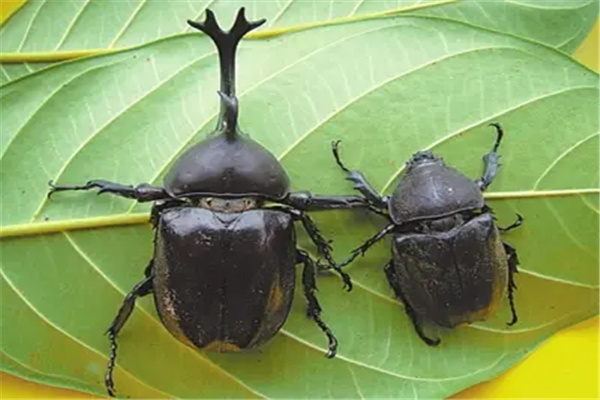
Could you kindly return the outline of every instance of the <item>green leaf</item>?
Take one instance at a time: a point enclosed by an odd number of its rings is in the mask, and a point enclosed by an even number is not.
[[[592,27],[598,16],[599,5],[597,1],[581,0],[569,1],[557,0],[479,1],[458,0],[458,2],[449,4],[443,6],[414,11],[415,14],[432,16],[459,21],[537,41],[570,53],[574,52],[578,46],[585,38]]]
[[[264,347],[241,354],[211,354],[189,350],[170,336],[158,322],[151,299],[143,299],[120,336],[116,385],[121,396],[149,397],[398,398],[409,397],[442,398],[505,371],[555,331],[598,314],[598,76],[556,50],[460,23],[422,17],[396,17],[312,29],[264,41],[246,41],[241,45],[238,65],[242,128],[281,159],[296,189],[319,193],[351,193],[351,186],[332,160],[330,141],[343,139],[341,151],[346,164],[364,171],[377,189],[389,193],[408,156],[419,149],[432,148],[448,162],[475,179],[481,172],[481,158],[495,139],[489,122],[500,122],[507,132],[501,148],[503,167],[487,194],[501,226],[511,224],[517,212],[525,216],[525,225],[505,238],[518,249],[521,261],[516,302],[521,321],[514,327],[505,326],[510,314],[505,305],[490,321],[452,330],[429,328],[444,340],[440,348],[429,348],[418,339],[400,304],[394,300],[381,269],[390,256],[389,243],[382,243],[348,268],[357,286],[352,293],[345,293],[337,276],[324,276],[317,282],[325,319],[340,340],[339,357],[325,360],[326,338],[306,316],[300,289],[283,330]],[[95,177],[126,183],[159,183],[180,152],[205,136],[216,125],[218,71],[214,46],[202,35],[184,35],[166,39],[132,50],[69,62],[6,85],[0,91],[1,132],[0,141],[2,292],[2,335],[0,350],[26,370],[52,384],[65,384],[96,393],[104,393],[102,365],[109,347],[103,334],[125,294],[139,280],[152,253],[150,227],[146,224],[148,207],[123,199],[86,193],[61,193],[47,201],[47,182],[79,183]],[[326,236],[335,238],[336,256],[341,259],[384,224],[378,216],[346,211],[314,215]],[[44,346],[34,347],[18,326],[25,323]]]
[[[402,0],[366,1],[362,0],[304,1],[287,0],[283,1],[261,1],[245,4],[249,18],[267,18],[267,23],[259,29],[264,32],[294,29],[309,24],[322,24],[346,18],[360,18],[391,13],[403,12],[465,22],[473,25],[535,40],[568,52],[574,51],[590,30],[598,15],[598,2],[593,0],[497,1],[447,0]],[[47,52],[118,48],[139,45],[161,38],[193,30],[184,22],[188,19],[201,19],[205,9],[210,7],[227,26],[241,2],[223,1],[190,1],[156,2],[143,0],[108,2],[95,0],[81,1],[63,1],[29,0],[23,8],[0,28],[0,44],[4,53]],[[45,66],[44,64],[1,64],[0,85]]]

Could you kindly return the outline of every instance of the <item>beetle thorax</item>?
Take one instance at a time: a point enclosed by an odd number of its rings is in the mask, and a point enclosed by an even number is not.
[[[260,203],[258,199],[253,197],[233,198],[202,197],[196,200],[199,207],[218,212],[240,212],[258,208]]]
[[[234,139],[230,139],[222,134],[215,134],[208,137],[186,151],[173,166],[165,178],[165,190],[175,198],[229,197],[242,198],[258,196],[273,199],[281,199],[289,192],[289,180],[285,171],[277,159],[266,149],[246,135],[240,134]]]
[[[391,197],[389,208],[390,214],[395,224],[401,224],[413,221],[434,219],[452,215],[465,211],[481,210],[485,203],[478,185],[460,172],[446,165],[440,158],[436,157],[429,151],[415,153],[408,163],[406,172],[401,178]]]

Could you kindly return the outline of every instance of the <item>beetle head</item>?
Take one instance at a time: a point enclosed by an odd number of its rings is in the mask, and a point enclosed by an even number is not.
[[[238,43],[245,34],[261,25],[265,20],[250,22],[245,18],[244,8],[241,8],[231,29],[226,32],[220,28],[213,13],[207,9],[205,22],[187,21],[191,26],[204,32],[212,39],[218,49],[221,74],[221,87],[218,93],[221,99],[221,107],[216,130],[211,135],[182,154],[165,178],[165,188],[172,197],[195,199],[207,196],[225,198],[236,198],[255,197],[273,199],[280,199],[289,193],[289,178],[279,162],[269,151],[240,131],[238,124],[238,100],[235,94],[235,54]]]
[[[411,170],[420,165],[435,163],[437,164],[444,165],[443,159],[434,155],[430,150],[422,150],[424,151],[419,151],[413,154],[411,158],[407,163],[407,170]]]

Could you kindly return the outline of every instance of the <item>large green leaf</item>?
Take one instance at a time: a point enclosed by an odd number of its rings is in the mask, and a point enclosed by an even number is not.
[[[73,1],[29,0],[23,8],[0,29],[0,44],[3,52],[19,53],[26,52],[47,52],[115,48],[139,45],[157,39],[192,30],[184,21],[201,18],[205,9],[209,7],[220,16],[233,16],[241,3],[228,0],[181,1],[163,2],[140,0],[106,2],[101,0]],[[384,13],[392,13],[406,10],[410,13],[433,16],[444,19],[462,21],[474,25],[532,39],[572,53],[587,34],[598,16],[598,2],[594,0],[529,0],[507,1],[440,0],[390,0],[366,1],[362,0],[302,1],[286,0],[282,1],[259,1],[246,4],[248,15],[254,18],[266,18],[269,22],[259,29],[263,31],[293,28],[307,24],[320,24],[345,18],[357,18]],[[0,85],[43,67],[45,64],[1,64]],[[221,17],[227,26],[231,18]]]
[[[598,313],[598,77],[559,52],[542,46],[459,23],[421,17],[396,17],[318,28],[263,41],[247,41],[241,46],[238,64],[242,127],[283,161],[295,188],[322,193],[350,193],[352,189],[331,158],[329,143],[341,138],[343,157],[350,166],[362,169],[379,190],[390,192],[405,160],[416,150],[432,147],[449,162],[474,178],[480,173],[482,157],[495,138],[488,122],[501,122],[507,133],[501,148],[503,166],[488,195],[501,225],[511,223],[517,211],[526,218],[525,225],[505,238],[518,248],[522,266],[517,279],[519,324],[507,328],[509,313],[505,306],[492,320],[453,330],[437,329],[444,342],[437,348],[428,348],[416,336],[400,304],[394,300],[381,269],[389,257],[389,244],[382,243],[350,267],[356,286],[352,293],[345,293],[337,276],[325,276],[318,281],[325,319],[341,341],[338,358],[325,360],[326,339],[314,323],[306,319],[300,289],[284,330],[263,347],[247,353],[219,355],[194,352],[173,339],[158,322],[151,299],[144,299],[121,334],[117,387],[120,394],[143,397],[230,397],[323,398],[444,397],[506,370],[554,332]],[[157,184],[177,156],[213,128],[217,109],[217,60],[213,45],[202,35],[183,35],[167,39],[133,50],[66,63],[6,85],[0,91],[1,132],[0,141],[2,292],[2,335],[0,350],[13,361],[4,369],[50,382],[103,394],[102,375],[108,344],[103,333],[125,294],[140,278],[152,251],[146,206],[117,198],[86,193],[63,193],[47,201],[47,182],[76,183],[99,177],[126,183],[148,182]],[[349,211],[314,215],[325,233],[335,239],[336,254],[340,259],[384,224],[377,216]]]

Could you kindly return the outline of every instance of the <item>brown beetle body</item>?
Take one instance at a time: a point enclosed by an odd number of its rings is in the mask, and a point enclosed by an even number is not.
[[[334,143],[333,152],[338,164],[370,204],[372,210],[387,217],[391,223],[356,249],[342,265],[346,265],[388,234],[393,234],[392,259],[383,267],[389,283],[398,299],[402,301],[419,337],[430,346],[439,344],[439,339],[431,339],[424,333],[421,325],[423,321],[431,321],[441,326],[451,328],[461,324],[484,320],[497,309],[503,297],[507,292],[512,314],[511,325],[518,321],[513,298],[515,286],[513,275],[517,272],[518,260],[516,250],[501,240],[500,231],[507,231],[521,224],[522,218],[508,228],[500,229],[496,227],[490,208],[486,205],[482,193],[495,177],[499,165],[497,149],[504,134],[499,124],[491,124],[496,128],[497,138],[492,151],[484,156],[485,169],[482,177],[475,182],[449,166],[429,151],[418,151],[408,161],[406,170],[390,197],[381,197],[358,171],[350,171],[340,160],[337,147],[339,142]]]
[[[350,278],[333,259],[329,242],[322,235],[306,211],[364,207],[365,203],[359,196],[314,196],[309,192],[290,193],[288,176],[275,156],[240,130],[237,123],[238,101],[235,95],[235,55],[237,46],[244,35],[266,21],[248,22],[241,7],[231,29],[225,32],[219,26],[213,13],[207,9],[205,22],[187,21],[190,25],[202,31],[214,41],[218,50],[221,70],[221,110],[215,131],[181,155],[166,176],[163,188],[141,183],[136,187],[103,180],[92,180],[83,185],[52,185],[49,195],[59,191],[99,189],[99,193],[109,193],[143,202],[153,201],[151,221],[155,229],[155,252],[145,271],[145,277],[128,293],[107,332],[111,348],[105,381],[109,395],[115,396],[113,375],[117,354],[117,336],[133,311],[137,298],[153,293],[158,313],[163,323],[170,333],[191,347],[218,352],[234,352],[254,347],[273,337],[283,324],[289,312],[294,290],[295,264],[303,264],[302,283],[308,314],[328,339],[327,358],[335,357],[338,341],[320,316],[321,308],[316,296],[315,272],[316,264],[306,251],[297,248],[293,221],[299,221],[330,267],[338,271],[347,289],[352,288]]]
[[[406,300],[418,315],[439,325],[451,328],[460,324],[484,320],[497,309],[506,291],[508,280],[508,260],[498,231],[490,213],[484,213],[447,231],[439,232],[425,232],[421,234],[396,234],[393,238],[391,271],[388,272],[389,281],[396,292],[403,293]]]
[[[292,216],[280,211],[259,209],[230,213],[221,213],[194,207],[184,208],[172,208],[162,213],[158,227],[153,265],[154,275],[153,282],[155,303],[162,322],[174,336],[193,347],[217,351],[235,351],[254,347],[270,339],[282,326],[289,312],[294,290],[296,255],[295,233]]]

